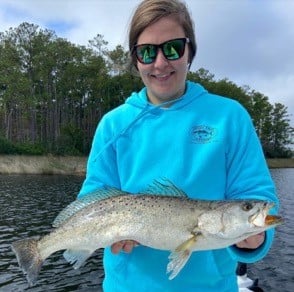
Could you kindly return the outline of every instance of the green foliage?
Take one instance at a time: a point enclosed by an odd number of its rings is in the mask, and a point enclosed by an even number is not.
[[[68,124],[61,129],[61,134],[56,144],[57,144],[55,152],[55,154],[62,155],[81,155],[85,152],[83,147],[84,135],[81,129],[78,128],[71,124]]]
[[[15,154],[34,155],[42,155],[46,153],[46,152],[43,146],[36,143],[14,143],[8,140],[1,136],[0,137],[0,154]]]
[[[108,56],[109,60],[108,61],[109,65],[109,69],[111,73],[115,75],[119,75],[127,72],[128,70],[128,54],[121,45],[119,45],[112,51],[108,52]]]
[[[16,146],[11,142],[4,138],[0,136],[0,154],[18,154],[18,150]]]
[[[90,41],[88,47],[75,45],[64,39],[57,37],[53,31],[41,29],[39,26],[25,22],[18,26],[0,34],[0,133],[0,153],[7,154],[28,154],[41,155],[45,153],[52,153],[62,155],[88,155],[93,135],[100,119],[105,113],[123,103],[128,96],[134,91],[139,91],[143,86],[141,79],[132,75],[128,70],[129,60],[129,55],[120,44],[112,51],[107,50],[107,44],[102,35],[98,34]],[[189,72],[188,79],[200,83],[210,92],[238,100],[250,113],[264,149],[265,154],[269,157],[288,157],[294,154],[289,148],[293,143],[293,129],[290,125],[286,106],[279,104],[270,104],[268,97],[247,87],[240,87],[227,79],[215,80],[215,76],[206,69],[202,68],[195,72]]]
[[[31,143],[27,142],[25,143],[17,143],[16,145],[17,149],[17,153],[19,154],[30,155],[42,155],[46,154],[46,149],[41,145],[37,143]]]

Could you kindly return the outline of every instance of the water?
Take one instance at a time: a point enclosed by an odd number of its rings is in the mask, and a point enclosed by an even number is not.
[[[9,247],[12,241],[30,236],[43,235],[50,231],[52,222],[61,209],[74,199],[81,185],[83,178],[74,176],[28,176],[0,175],[0,291],[27,291],[31,292],[52,291],[101,291],[101,283],[103,279],[102,251],[97,251],[79,270],[75,270],[62,258],[62,252],[58,252],[48,258],[43,266],[36,286],[29,288],[25,279],[18,266],[15,256]],[[276,237],[272,248],[268,255],[261,261],[249,266],[248,274],[252,278],[259,278],[260,286],[266,291],[279,291],[288,292],[293,291],[294,277],[294,227],[294,192],[293,188],[294,174],[294,169],[273,169],[272,174],[276,183],[281,203],[280,213],[285,219],[285,223],[277,228]]]
[[[273,169],[271,172],[276,185],[280,200],[281,205],[280,209],[280,213],[285,220],[284,224],[277,227],[276,236],[272,248],[267,256],[261,261],[249,266],[249,272],[248,274],[259,278],[260,284],[266,292],[269,291],[279,291],[288,292],[293,291],[294,283],[294,203],[294,169]]]
[[[75,270],[63,260],[62,252],[55,253],[46,260],[36,286],[29,288],[23,275],[19,268],[15,257],[11,251],[10,244],[12,241],[30,236],[43,235],[49,232],[54,219],[60,210],[75,199],[77,193],[81,186],[82,178],[73,176],[0,176],[0,253],[0,291],[28,291],[32,292],[55,291],[102,291],[100,287],[104,275],[102,265],[102,251],[99,251],[91,257],[81,269]]]

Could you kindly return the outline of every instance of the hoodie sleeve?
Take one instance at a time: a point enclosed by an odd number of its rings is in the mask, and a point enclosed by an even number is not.
[[[263,153],[261,145],[250,117],[246,110],[240,105],[235,115],[228,126],[228,139],[226,155],[227,159],[227,178],[226,195],[227,199],[255,199],[275,202],[275,207],[271,212],[276,214],[278,206],[278,201],[276,194],[275,187]],[[231,255],[238,261],[247,263],[251,263],[259,260],[267,254],[271,246],[274,235],[274,229],[266,230],[265,242],[258,248],[254,250],[249,250],[240,249],[235,246],[228,248]]]
[[[107,115],[102,118],[97,128],[94,136],[90,153],[88,158],[87,165],[86,178],[84,181],[78,196],[79,198],[87,194],[105,186],[110,186],[120,188],[116,159],[116,152],[112,144],[113,132],[111,125],[112,124],[107,121]]]

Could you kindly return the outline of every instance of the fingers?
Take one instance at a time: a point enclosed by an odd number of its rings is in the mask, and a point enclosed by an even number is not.
[[[242,248],[255,249],[262,245],[265,239],[265,234],[263,231],[262,233],[252,236],[236,244],[237,247]]]
[[[125,240],[115,243],[111,246],[111,250],[113,254],[117,254],[123,250],[124,252],[129,253],[131,252],[134,247],[138,245],[138,242],[130,240]]]
[[[121,241],[119,242],[118,242],[114,244],[111,246],[111,250],[113,254],[118,254],[122,249],[124,245],[124,243],[125,242]]]
[[[135,245],[136,244],[132,241],[126,241],[123,247],[124,252],[129,253],[130,253]]]

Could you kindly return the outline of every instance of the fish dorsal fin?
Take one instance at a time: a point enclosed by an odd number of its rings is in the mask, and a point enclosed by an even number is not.
[[[182,197],[188,198],[185,192],[180,189],[169,180],[165,178],[163,178],[159,180],[154,180],[152,184],[142,193],[147,194],[153,194],[165,196]]]
[[[97,190],[84,196],[83,197],[76,200],[71,203],[61,211],[55,219],[52,225],[54,227],[58,227],[61,225],[77,212],[86,207],[101,200],[117,196],[126,194],[126,193],[122,191],[115,188],[107,187],[105,187],[105,188]]]

